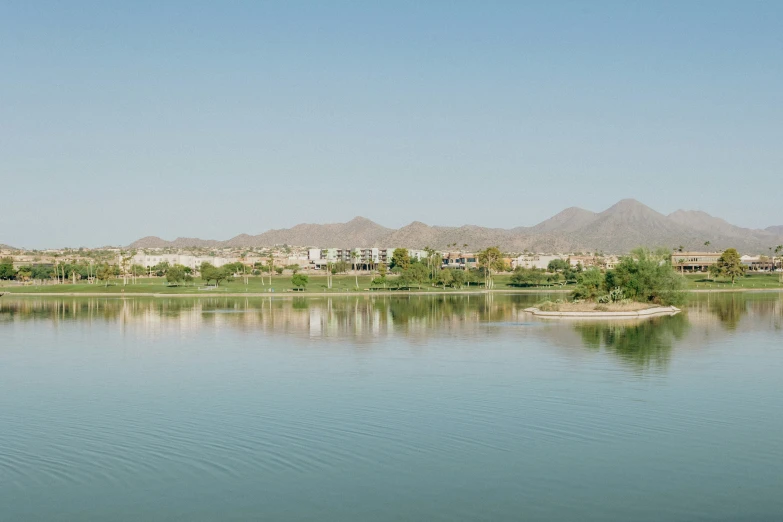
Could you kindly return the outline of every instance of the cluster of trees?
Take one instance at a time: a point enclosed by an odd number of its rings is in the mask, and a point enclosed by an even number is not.
[[[564,285],[570,283],[575,283],[583,270],[581,263],[572,268],[568,261],[561,259],[555,259],[549,262],[546,270],[542,269],[521,267],[517,267],[512,274],[511,279],[512,286],[538,286],[544,283]]]
[[[211,280],[215,282],[215,286],[219,286],[221,281],[232,281],[234,276],[236,267],[231,264],[225,265],[219,268],[205,261],[200,267],[200,275],[202,280],[207,284],[209,284]]]
[[[665,249],[654,251],[644,248],[635,249],[629,256],[622,257],[616,267],[603,273],[598,268],[590,267],[577,275],[577,286],[572,295],[575,299],[594,300],[601,302],[613,302],[627,299],[640,302],[647,302],[665,305],[674,305],[681,304],[685,298],[685,280],[671,265],[669,251]]]
[[[17,272],[13,265],[13,261],[12,258],[2,258],[0,261],[0,280],[11,280],[16,279]]]
[[[13,268],[13,258],[8,257],[0,260],[0,280],[36,281],[55,280],[65,282],[69,281],[73,283],[80,280],[87,280],[91,281],[95,279],[105,281],[120,274],[119,266],[109,264],[105,262],[94,265],[90,264],[59,262],[54,265],[30,265],[22,266],[17,269]]]
[[[388,268],[383,264],[378,265],[378,276],[372,280],[372,285],[376,287],[393,288],[421,288],[425,285],[460,288],[474,284],[482,284],[488,288],[492,288],[492,273],[508,270],[501,252],[497,247],[491,247],[479,253],[478,258],[479,269],[464,270],[448,268],[442,269],[442,256],[432,248],[425,248],[426,257],[420,259],[411,257],[409,251],[404,248],[398,248],[393,251]],[[390,273],[396,277],[388,277]]]

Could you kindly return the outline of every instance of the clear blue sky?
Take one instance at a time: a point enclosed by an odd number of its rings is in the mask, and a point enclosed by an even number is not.
[[[571,205],[600,211],[625,196],[635,198],[666,214],[679,208],[701,209],[743,226],[762,227],[783,223],[783,2],[716,2],[662,2],[248,2],[2,2],[0,16],[0,243],[31,247],[125,244],[143,235],[226,238],[307,222],[338,222],[362,215],[390,227],[416,220],[443,225],[475,224],[502,227],[534,224]]]

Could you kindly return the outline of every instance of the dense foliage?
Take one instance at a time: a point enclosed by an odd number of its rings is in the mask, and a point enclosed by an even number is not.
[[[714,265],[710,267],[710,273],[716,277],[724,277],[730,279],[733,285],[737,277],[741,277],[745,274],[746,268],[742,263],[740,255],[737,250],[733,248],[725,250]]]
[[[301,274],[294,274],[291,279],[292,285],[298,289],[303,290],[306,286],[308,284],[309,280],[308,276]]]
[[[628,256],[622,257],[616,267],[603,274],[597,269],[591,268],[581,273],[577,279],[578,285],[573,294],[574,299],[597,300],[601,302],[612,302],[627,299],[639,302],[646,302],[667,305],[681,304],[685,297],[685,282],[683,277],[674,270],[665,252],[653,252],[647,249],[636,249]]]

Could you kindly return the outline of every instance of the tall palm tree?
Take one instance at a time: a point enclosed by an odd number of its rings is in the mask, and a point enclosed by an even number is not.
[[[351,257],[355,279],[355,285],[357,289],[358,287],[358,274],[356,268],[357,264],[357,260],[359,257],[359,253],[355,251],[357,250],[352,250],[351,253]]]

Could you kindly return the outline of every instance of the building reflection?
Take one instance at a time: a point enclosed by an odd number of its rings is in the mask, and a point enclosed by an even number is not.
[[[449,338],[482,342],[510,332],[505,326],[539,326],[513,330],[522,344],[529,338],[543,339],[575,356],[573,350],[610,353],[625,364],[642,371],[667,368],[674,348],[697,349],[716,337],[761,328],[783,329],[783,299],[779,293],[709,293],[692,295],[684,313],[671,317],[660,317],[637,322],[582,322],[538,321],[523,310],[549,296],[526,294],[491,294],[419,296],[338,296],[330,297],[196,298],[180,297],[152,298],[98,298],[4,297],[0,302],[0,327],[20,322],[38,322],[56,327],[73,322],[88,325],[99,323],[116,327],[120,333],[130,332],[153,339],[174,333],[183,337],[204,335],[223,330],[267,337],[295,336],[328,343],[348,340],[355,345],[370,345],[384,339],[399,338],[410,344],[426,345],[432,339]]]

